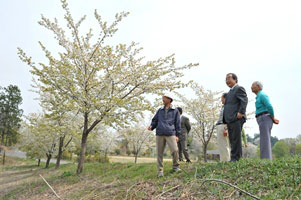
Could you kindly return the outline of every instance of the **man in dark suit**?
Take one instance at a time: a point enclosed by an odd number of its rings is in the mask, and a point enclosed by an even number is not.
[[[231,147],[231,161],[234,162],[239,160],[242,156],[242,150],[241,133],[243,125],[246,121],[246,109],[248,102],[248,98],[245,89],[237,84],[238,80],[237,76],[233,73],[229,73],[226,77],[226,84],[231,88],[228,93],[224,107],[223,121],[227,124],[228,133]]]
[[[182,108],[178,107],[177,109],[179,112],[181,116],[180,120],[181,124],[181,133],[179,137],[178,145],[179,153],[179,160],[182,161],[183,161],[183,154],[182,156],[183,152],[186,160],[186,162],[191,162],[189,158],[188,150],[187,145],[187,141],[188,135],[191,129],[191,124],[190,126],[189,118],[182,115]]]

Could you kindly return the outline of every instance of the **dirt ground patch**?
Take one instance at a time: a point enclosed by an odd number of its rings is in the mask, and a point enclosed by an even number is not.
[[[109,156],[110,162],[114,162],[127,163],[134,163],[135,159],[134,157],[128,156]],[[138,157],[137,162],[138,163],[156,163],[157,159],[158,158],[146,157]],[[172,161],[172,159],[168,158],[164,158],[164,161]]]

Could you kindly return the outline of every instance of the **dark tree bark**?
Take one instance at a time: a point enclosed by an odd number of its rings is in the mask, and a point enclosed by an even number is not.
[[[138,153],[135,153],[135,165],[137,162]]]
[[[1,144],[4,145],[4,140],[5,142],[4,138],[5,139],[4,135],[5,137],[5,134],[3,130],[1,140]]]
[[[61,137],[60,136],[59,143],[59,147],[57,159],[55,169],[58,169],[60,165],[60,161],[62,156],[63,150],[63,148],[65,136]]]
[[[50,163],[51,157],[52,159],[52,154],[47,154],[49,153],[46,154],[47,158],[46,164],[45,168],[48,168]]]
[[[79,174],[83,171],[83,167],[85,159],[85,155],[86,151],[87,143],[88,134],[92,131],[99,122],[101,122],[102,118],[99,120],[94,121],[90,127],[88,129],[88,112],[84,113],[84,126],[82,136],[81,145],[81,149],[79,161],[77,169],[77,174]],[[109,111],[108,109],[107,111]]]
[[[6,153],[5,149],[4,151],[3,149],[3,165],[5,165]]]
[[[87,139],[88,135],[87,133],[83,133],[82,138],[81,145],[81,149],[79,161],[77,170],[77,174],[80,174],[82,172],[83,168],[83,166],[85,158],[86,149],[87,143]]]
[[[207,145],[204,145],[203,150],[204,162],[207,162]]]

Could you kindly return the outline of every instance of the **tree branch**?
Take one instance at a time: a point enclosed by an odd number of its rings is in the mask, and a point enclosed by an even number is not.
[[[240,189],[240,188],[225,181],[217,179],[207,179],[203,181],[201,185],[201,187],[207,182],[217,182],[225,184],[234,188],[240,191],[241,192],[246,194],[251,197],[255,199],[259,200],[261,199],[257,197],[244,190]]]
[[[47,185],[52,191],[58,199],[61,199],[59,195],[58,197],[58,195],[48,182],[46,181],[44,177],[40,174],[40,176]]]

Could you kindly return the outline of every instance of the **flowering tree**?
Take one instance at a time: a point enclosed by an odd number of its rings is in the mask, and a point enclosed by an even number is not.
[[[117,147],[118,142],[119,140],[119,136],[118,134],[111,131],[106,131],[97,136],[99,143],[100,151],[103,152],[106,160],[108,153],[112,153]]]
[[[201,141],[203,148],[204,161],[207,162],[207,151],[208,145],[210,141],[214,135],[216,131],[216,123],[219,117],[220,112],[221,108],[220,97],[220,92],[213,92],[209,90],[204,90],[204,88],[195,83],[192,83],[191,86],[195,94],[196,98],[192,98],[188,99],[183,95],[177,94],[180,99],[184,105],[185,112],[192,116],[195,122],[192,125],[192,134],[196,140]]]
[[[46,155],[47,160],[46,161],[46,168],[48,168],[50,163],[51,158],[56,154],[57,150],[57,144],[58,134],[53,126],[53,122],[46,117],[45,118],[45,114],[39,113],[41,114],[31,114],[27,117],[28,123],[23,123],[21,131],[21,145],[22,143],[21,149],[26,152],[29,157],[36,158],[40,161],[40,159]]]
[[[108,154],[114,152],[114,150],[118,147],[118,143],[120,140],[120,136],[116,131],[112,130],[112,128],[104,126],[98,126],[93,130],[94,134],[90,137],[90,139],[88,142],[90,147],[89,148],[90,151],[94,153],[97,152],[99,152],[103,154],[106,160]]]
[[[56,132],[58,144],[58,151],[57,156],[56,167],[54,168],[58,169],[59,167],[63,152],[67,150],[69,148],[72,141],[78,135],[80,128],[80,122],[78,117],[76,113],[70,112],[58,112],[47,115],[48,119],[53,121],[54,123],[54,127]]]
[[[169,56],[146,62],[140,54],[142,49],[134,42],[129,45],[121,44],[114,46],[105,43],[106,39],[112,37],[117,31],[117,25],[129,14],[124,12],[116,14],[114,23],[109,24],[103,20],[95,9],[94,15],[99,25],[100,30],[97,34],[96,43],[92,43],[93,33],[91,28],[85,35],[80,35],[80,27],[86,16],[82,17],[77,23],[73,18],[67,4],[66,0],[61,0],[62,6],[65,12],[64,17],[67,23],[67,30],[70,31],[71,38],[68,37],[64,29],[59,26],[57,18],[52,21],[43,16],[39,24],[52,32],[59,45],[63,48],[58,57],[54,57],[52,53],[40,42],[39,43],[48,61],[47,63],[40,63],[37,65],[25,53],[21,48],[17,48],[20,59],[28,64],[35,79],[35,88],[50,98],[42,98],[41,101],[48,102],[52,100],[64,104],[64,108],[68,110],[73,110],[79,113],[83,119],[82,126],[81,149],[77,172],[78,174],[82,172],[86,149],[88,134],[100,123],[113,126],[118,126],[134,118],[136,113],[145,110],[150,109],[150,103],[144,94],[161,94],[166,90],[172,90],[186,86],[179,80],[183,75],[182,70],[189,69],[197,64],[190,64],[180,67],[175,65],[174,55]]]
[[[37,141],[35,141],[36,137],[35,136],[31,131],[30,128],[29,123],[24,120],[21,123],[19,132],[20,134],[20,138],[18,142],[18,148],[24,152],[26,152],[26,157],[39,160],[38,161],[38,166],[40,166],[40,162],[43,157],[45,157],[46,152],[42,151],[42,145]]]
[[[136,124],[120,131],[121,136],[128,142],[128,145],[130,149],[133,153],[135,157],[135,163],[137,163],[137,159],[140,153],[146,150],[155,145],[155,136],[152,132],[145,129],[146,125],[140,124]]]

